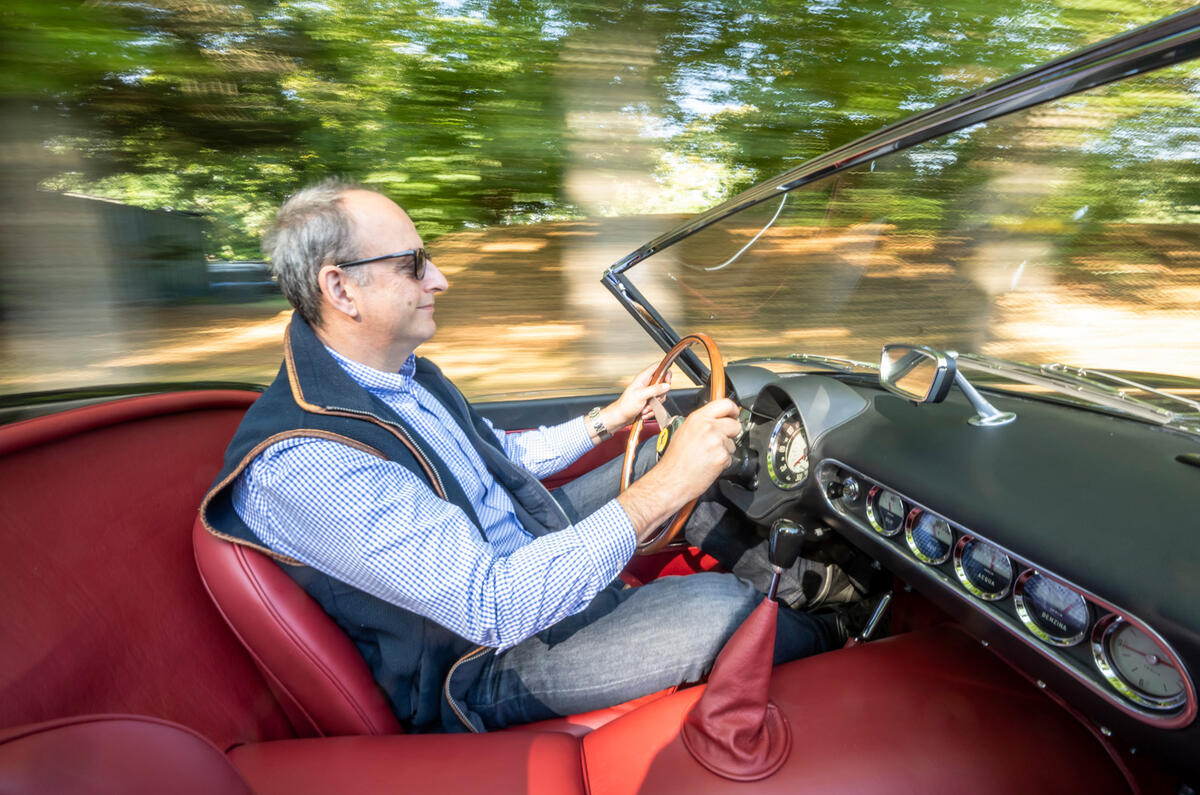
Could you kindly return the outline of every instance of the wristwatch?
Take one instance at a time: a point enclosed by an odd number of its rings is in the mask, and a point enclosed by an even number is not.
[[[596,435],[601,442],[611,438],[612,434],[600,418],[601,408],[597,406],[588,411],[585,417],[589,427]]]

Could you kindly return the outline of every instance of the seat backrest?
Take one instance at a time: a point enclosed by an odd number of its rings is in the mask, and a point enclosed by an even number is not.
[[[294,731],[258,670],[222,620],[195,571],[189,531],[200,500],[219,469],[225,446],[257,392],[236,390],[196,390],[118,399],[0,426],[0,706],[0,728],[38,723],[84,713],[132,713],[150,715],[191,726],[222,748],[238,743],[289,738]]]
[[[317,603],[269,557],[251,548],[222,540],[206,531],[198,517],[193,528],[193,549],[202,580],[224,618],[258,665],[300,736],[378,735],[400,733],[402,728],[357,647]]]

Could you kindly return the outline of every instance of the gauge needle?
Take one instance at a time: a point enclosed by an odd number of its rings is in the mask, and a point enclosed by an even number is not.
[[[1117,644],[1122,648],[1142,656],[1151,664],[1160,664],[1175,668],[1171,663],[1155,654],[1149,654],[1130,646],[1123,642]]]
[[[806,453],[799,456],[791,465],[793,468],[799,465],[800,462],[806,458]]]

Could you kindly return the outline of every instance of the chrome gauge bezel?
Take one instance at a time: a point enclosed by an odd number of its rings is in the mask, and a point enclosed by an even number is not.
[[[1030,568],[1018,576],[1013,586],[1014,605],[1020,619],[1028,631],[1040,640],[1051,645],[1065,648],[1075,646],[1088,636],[1090,628],[1093,624],[1091,607],[1088,600],[1076,590],[1043,572]],[[1042,577],[1070,591],[1083,605],[1087,618],[1084,629],[1077,634],[1069,635],[1056,635],[1040,625],[1034,617],[1025,595],[1025,591],[1028,581],[1034,577]]]
[[[998,547],[974,536],[965,534],[960,536],[952,553],[954,569],[959,583],[971,594],[977,598],[986,601],[997,601],[1007,597],[1011,590],[1013,581],[1013,574],[1016,569],[1010,556]],[[997,592],[991,592],[981,589],[970,580],[963,563],[963,557],[966,547],[973,542],[993,548],[1009,562],[1010,574],[1003,589]]]
[[[1109,613],[1094,624],[1091,634],[1091,647],[1096,668],[1112,688],[1125,698],[1144,708],[1161,711],[1171,711],[1183,706],[1187,700],[1187,680],[1184,676],[1184,687],[1177,695],[1170,698],[1157,698],[1137,688],[1125,680],[1119,672],[1118,666],[1113,662],[1109,648],[1109,638],[1125,624],[1140,630],[1158,649],[1164,658],[1169,659],[1174,667],[1182,673],[1183,669],[1179,660],[1151,635],[1136,624],[1115,613]]]
[[[869,490],[865,506],[867,518],[872,527],[879,535],[890,538],[899,534],[904,528],[905,521],[903,517],[896,530],[888,531],[878,519],[875,506],[876,499],[882,492],[887,491],[900,499],[903,507],[902,515],[906,518],[911,509],[909,503],[897,493],[877,485]]]
[[[908,546],[913,555],[924,563],[931,565],[939,565],[946,562],[951,556],[956,545],[954,538],[954,529],[947,520],[935,513],[918,508],[911,508],[904,522],[905,539]],[[913,536],[913,530],[924,515],[932,516],[935,522],[940,521],[944,523],[950,531],[951,541],[947,546],[945,554],[937,558],[927,556],[920,548]]]
[[[777,488],[788,491],[798,489],[806,483],[812,471],[811,461],[807,457],[810,450],[807,434],[797,408],[793,406],[782,413],[777,419],[771,431],[766,448],[766,466],[768,477]],[[794,483],[789,483],[782,480],[782,473],[776,471],[775,458],[778,452],[779,438],[784,425],[788,420],[793,420],[799,424],[799,432],[803,438],[806,449],[806,459],[807,472]]]

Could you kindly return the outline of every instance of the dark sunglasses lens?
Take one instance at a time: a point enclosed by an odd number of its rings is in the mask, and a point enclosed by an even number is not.
[[[413,273],[415,279],[419,281],[424,278],[428,257],[426,250],[423,248],[419,248],[414,252],[413,257],[414,268]]]

